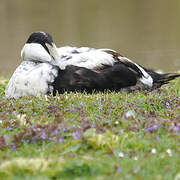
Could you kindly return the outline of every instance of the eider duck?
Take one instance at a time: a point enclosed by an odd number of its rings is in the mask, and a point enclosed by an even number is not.
[[[97,49],[85,47],[65,47],[57,48],[53,41],[52,37],[50,34],[43,32],[36,32],[31,34],[21,52],[22,62],[17,68],[13,74],[9,82],[4,95],[8,98],[12,97],[17,98],[23,96],[36,96],[52,94],[55,96],[57,92],[62,93],[66,91],[85,91],[91,94],[95,89],[96,91],[113,90],[118,91],[124,87],[128,90],[139,89],[147,89],[151,90],[160,87],[176,77],[180,76],[180,74],[159,74],[151,70],[149,70],[135,63],[129,59],[119,54],[113,50],[107,49]]]

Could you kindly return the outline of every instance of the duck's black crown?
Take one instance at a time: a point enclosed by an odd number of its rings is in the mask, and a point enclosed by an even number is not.
[[[51,35],[49,33],[45,32],[35,32],[31,34],[28,39],[26,43],[28,44],[32,43],[36,43],[40,44],[45,48],[48,53],[49,53],[49,51],[47,47],[46,48],[46,43],[52,46],[53,44],[53,39]]]

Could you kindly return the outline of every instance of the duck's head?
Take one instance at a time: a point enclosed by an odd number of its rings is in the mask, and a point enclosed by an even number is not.
[[[53,41],[52,37],[49,33],[43,32],[35,32],[30,35],[26,43],[21,51],[21,56],[23,60],[30,61],[35,61],[48,62],[52,62],[56,59],[57,59],[58,54],[56,48],[56,46]],[[49,49],[50,49],[55,53],[50,53]]]

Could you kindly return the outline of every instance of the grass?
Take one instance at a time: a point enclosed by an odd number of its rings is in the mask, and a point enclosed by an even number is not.
[[[1,99],[0,104],[0,179],[26,180],[37,179],[35,180],[78,179],[97,179],[101,180],[108,179],[164,179],[180,179],[180,87],[180,79],[172,82],[152,92],[138,92],[127,94],[123,92],[116,93],[114,92],[98,93],[90,95],[85,93],[67,93],[54,97],[42,98],[32,97],[22,97],[17,100],[4,98],[4,90],[8,80],[0,78],[0,95]]]

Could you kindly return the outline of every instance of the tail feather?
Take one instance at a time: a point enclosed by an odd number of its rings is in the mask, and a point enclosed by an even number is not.
[[[159,74],[154,72],[155,73],[151,74],[153,78],[153,85],[152,90],[160,87],[163,85],[168,83],[172,80],[178,77],[180,77],[180,74],[176,73]]]
[[[161,74],[159,80],[158,78],[156,82],[162,83],[165,84],[174,79],[178,77],[180,77],[180,74],[174,73],[169,73],[165,74]]]

